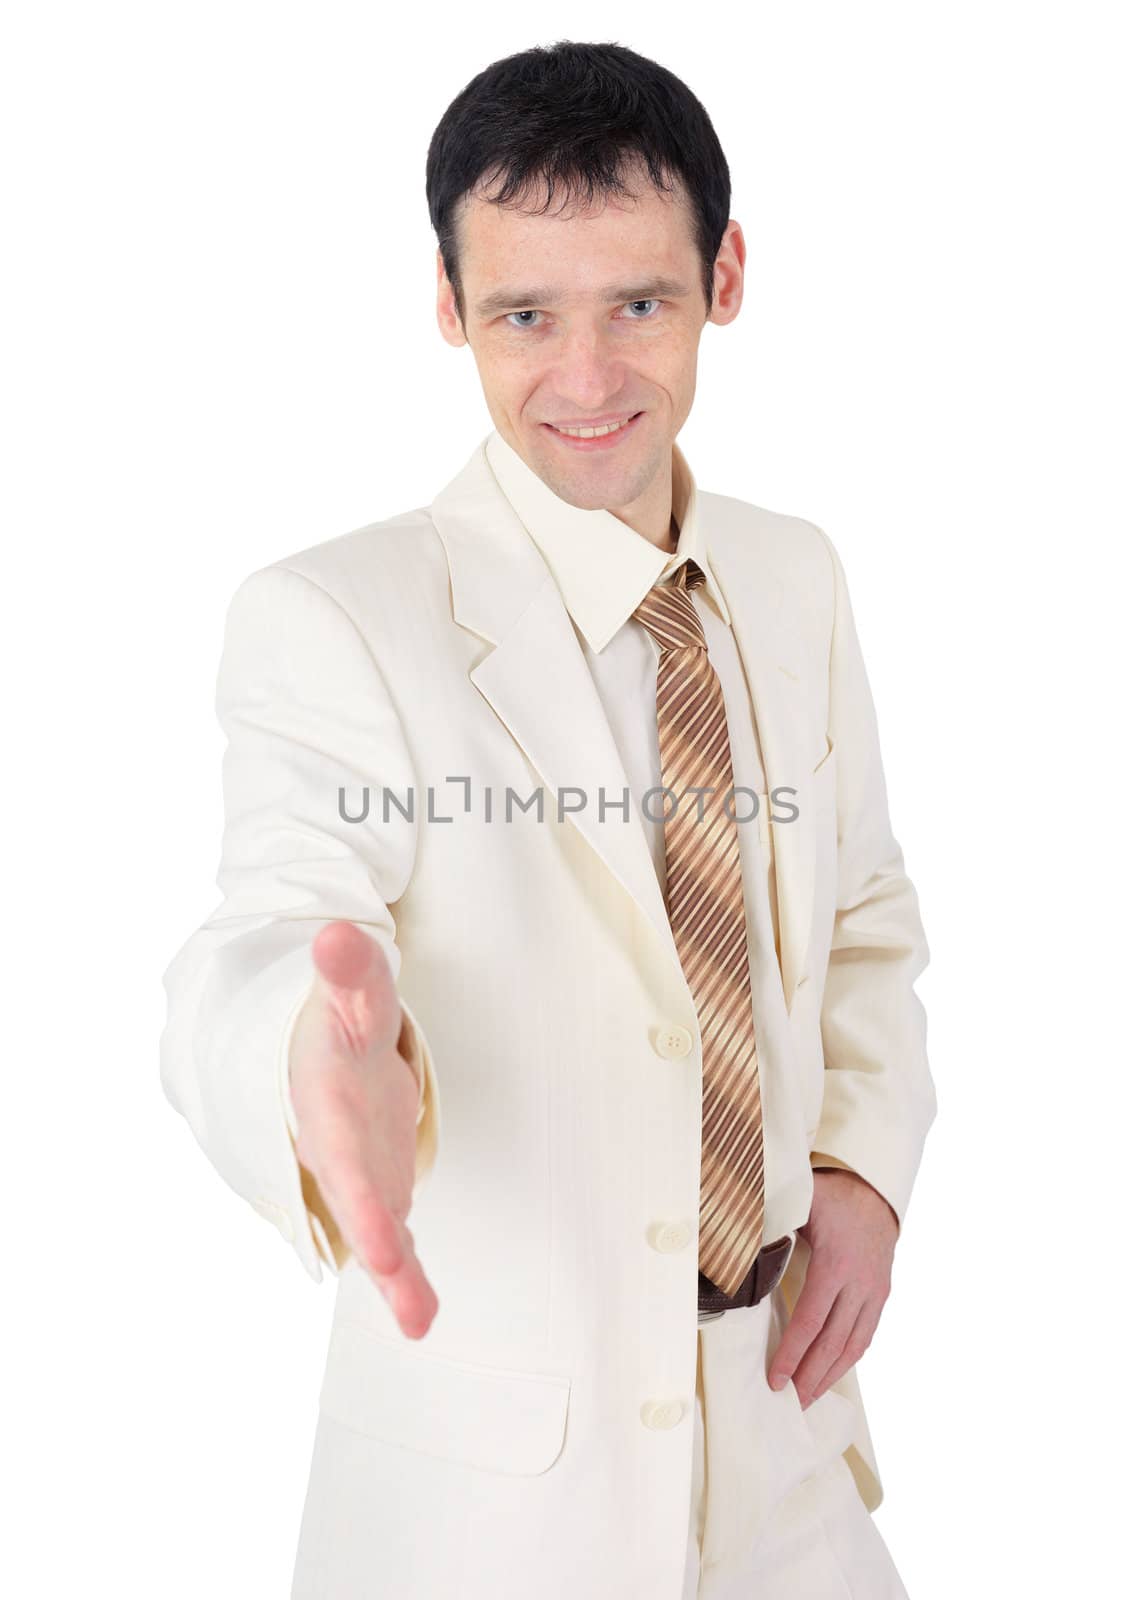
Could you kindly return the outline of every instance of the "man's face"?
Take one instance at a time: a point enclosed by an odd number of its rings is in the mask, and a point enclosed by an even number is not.
[[[458,226],[466,325],[458,321],[453,294],[439,258],[439,322],[449,343],[471,345],[491,418],[498,432],[557,495],[578,508],[634,511],[669,494],[672,445],[693,405],[699,337],[707,319],[700,257],[691,232],[691,214],[679,187],[671,196],[638,177],[631,184],[638,198],[598,197],[590,207],[575,205],[541,214],[495,205],[477,195],[465,200]],[[729,321],[739,306],[744,249],[737,223],[730,223],[715,272],[715,292],[722,291],[709,320]],[[609,433],[586,438],[567,435],[562,428],[600,426],[621,423]]]

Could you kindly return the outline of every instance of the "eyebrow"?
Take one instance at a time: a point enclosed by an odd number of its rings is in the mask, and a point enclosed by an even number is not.
[[[531,309],[554,305],[562,298],[562,290],[554,285],[517,289],[505,288],[492,292],[476,302],[475,309],[479,316],[485,318],[502,312],[523,309]],[[689,291],[686,285],[675,279],[658,276],[642,282],[613,285],[595,293],[592,298],[605,304],[618,304],[640,299],[657,298],[673,298],[685,296]]]

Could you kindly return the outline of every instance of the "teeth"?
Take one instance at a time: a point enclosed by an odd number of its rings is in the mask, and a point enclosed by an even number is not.
[[[626,418],[621,421],[611,423],[597,427],[571,428],[561,427],[556,430],[571,437],[588,438],[602,436],[624,427],[631,418]]]

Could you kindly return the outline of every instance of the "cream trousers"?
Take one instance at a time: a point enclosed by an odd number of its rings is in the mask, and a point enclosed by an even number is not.
[[[779,1287],[754,1307],[745,1307],[699,1323],[692,1482],[683,1600],[908,1600],[906,1591],[842,1453],[851,1438],[851,1403],[831,1389],[803,1410],[791,1380],[778,1392],[768,1386],[767,1371],[788,1316]]]

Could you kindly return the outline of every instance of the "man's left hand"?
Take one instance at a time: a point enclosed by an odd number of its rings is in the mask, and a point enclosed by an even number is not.
[[[869,1346],[890,1291],[893,1256],[900,1225],[891,1205],[864,1178],[849,1170],[833,1168],[813,1171],[814,1194],[808,1222],[798,1230],[811,1249],[804,1283],[769,1369],[769,1385],[778,1390],[791,1377],[804,1410],[855,1364]]]

